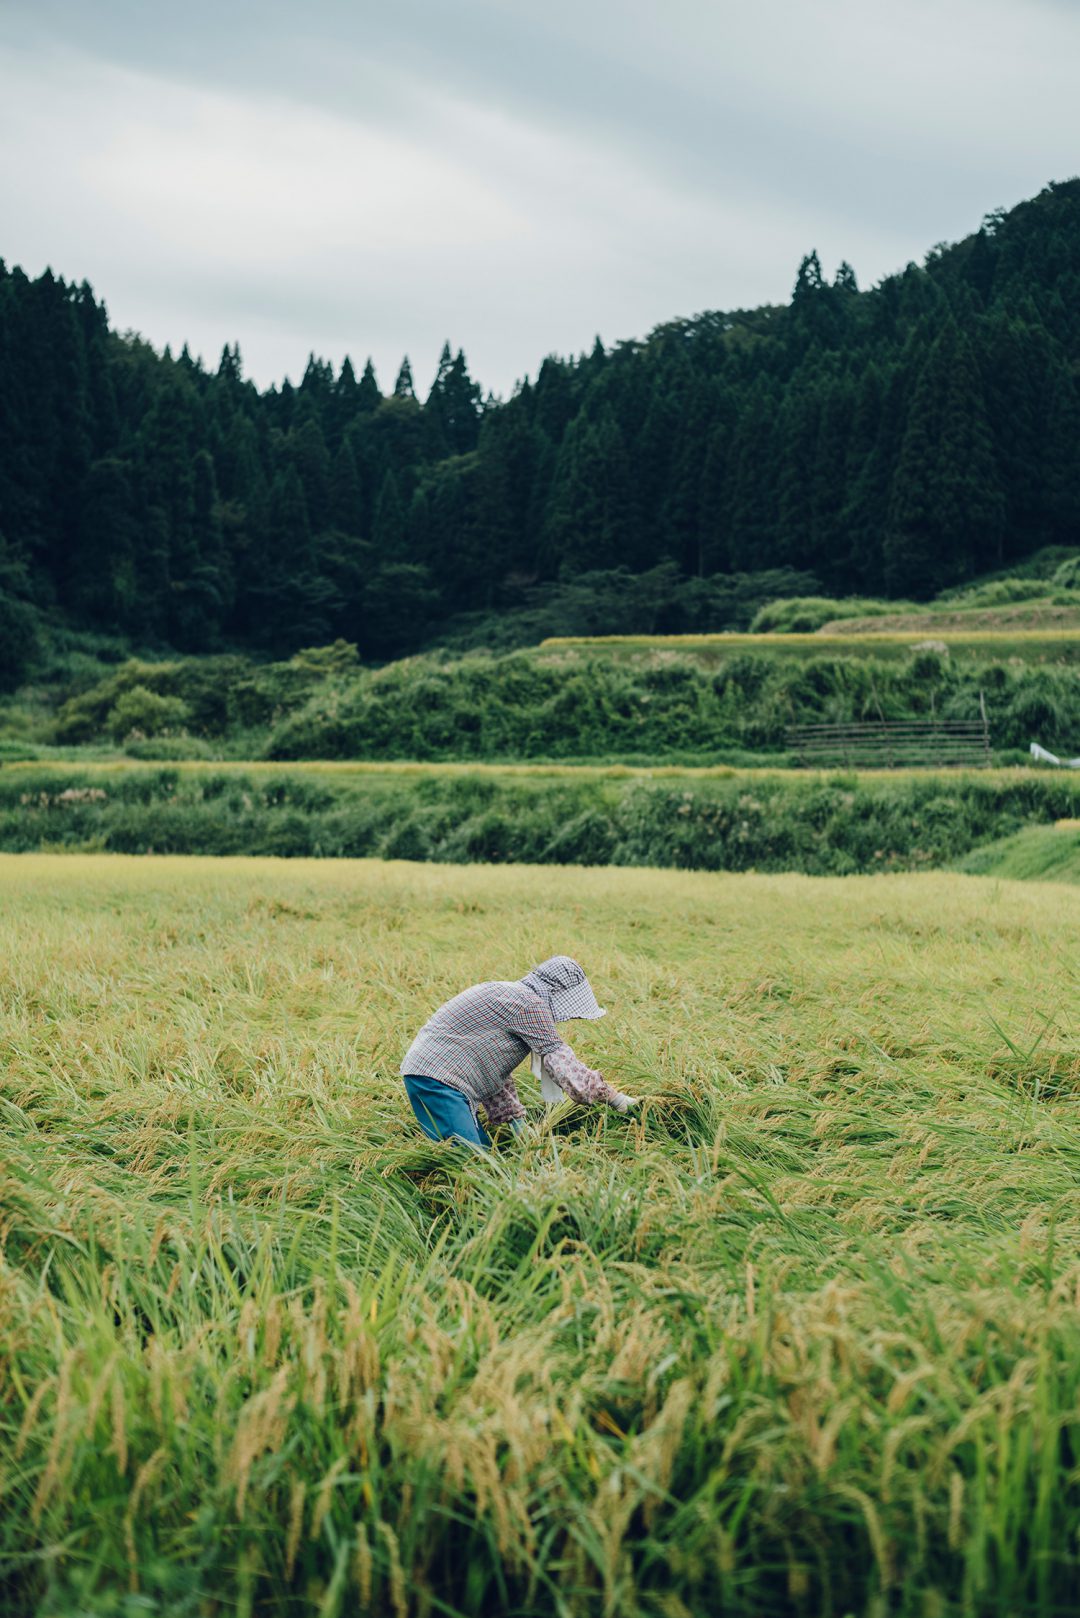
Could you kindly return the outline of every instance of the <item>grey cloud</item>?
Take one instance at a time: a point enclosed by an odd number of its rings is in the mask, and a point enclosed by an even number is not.
[[[416,358],[438,323],[485,361],[488,376],[502,388],[552,348],[580,348],[599,327],[609,339],[632,335],[673,314],[787,296],[801,252],[817,245],[828,265],[848,256],[864,284],[974,227],[985,209],[1013,202],[1079,167],[1080,121],[1067,86],[1080,38],[1080,15],[1056,0],[903,0],[888,7],[828,0],[811,9],[787,0],[759,0],[755,7],[690,0],[546,0],[404,0],[393,7],[320,0],[302,9],[279,0],[192,1],[174,10],[115,0],[91,9],[68,0],[9,0],[0,12],[0,36],[30,65],[73,51],[153,80],[218,92],[241,106],[272,97],[298,120],[331,112],[347,125],[404,139],[483,182],[503,223],[491,249],[380,256],[369,252],[358,224],[349,249],[356,269],[282,276],[264,261],[222,269],[209,242],[191,241],[187,307],[220,322],[248,319],[259,332],[290,330],[297,351],[321,332],[336,351],[408,345]],[[140,282],[139,245],[134,244],[122,283],[97,273],[103,292],[153,313],[153,289]],[[25,223],[26,240],[55,242],[73,257],[56,268],[81,275],[77,235],[8,209]],[[568,170],[562,198],[559,174],[541,172],[544,140]],[[18,259],[19,239],[0,241],[0,254]],[[524,309],[518,289],[533,276],[533,298]],[[185,301],[157,275],[160,297]]]

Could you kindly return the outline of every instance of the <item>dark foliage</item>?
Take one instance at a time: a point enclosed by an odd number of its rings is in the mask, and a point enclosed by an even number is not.
[[[985,223],[978,233],[862,293],[846,265],[830,284],[813,253],[801,265],[790,305],[672,320],[643,340],[567,360],[552,357],[505,402],[484,402],[462,356],[445,347],[432,388],[421,403],[406,360],[389,397],[381,395],[369,363],[359,380],[348,360],[338,374],[312,356],[302,381],[260,393],[243,376],[238,348],[226,347],[216,372],[114,333],[91,288],[0,266],[0,627],[0,679],[11,680],[32,656],[32,609],[52,610],[81,625],[197,652],[229,644],[278,653],[341,635],[381,659],[430,643],[453,616],[551,605],[553,591],[588,597],[580,576],[629,578],[665,568],[667,613],[700,628],[727,628],[738,613],[718,578],[793,569],[828,591],[925,596],[1049,544],[1080,540],[1080,181],[1068,181]],[[665,627],[651,592],[622,589],[622,627]]]

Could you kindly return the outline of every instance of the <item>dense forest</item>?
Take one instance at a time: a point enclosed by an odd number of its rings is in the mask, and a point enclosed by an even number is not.
[[[9,676],[31,644],[36,614],[192,652],[231,646],[279,654],[342,636],[375,660],[415,649],[467,614],[509,612],[575,587],[599,604],[643,573],[666,579],[667,622],[653,611],[641,628],[725,628],[731,600],[755,595],[754,580],[920,598],[1052,543],[1080,543],[1080,180],[1069,180],[1010,211],[990,214],[975,234],[863,292],[847,264],[828,280],[813,252],[801,264],[789,305],[675,319],[648,336],[567,360],[551,357],[505,401],[485,399],[462,354],[446,348],[426,398],[418,397],[407,359],[387,396],[372,371],[311,359],[301,382],[259,392],[244,376],[238,347],[226,347],[216,371],[114,330],[90,286],[0,266],[0,638]]]

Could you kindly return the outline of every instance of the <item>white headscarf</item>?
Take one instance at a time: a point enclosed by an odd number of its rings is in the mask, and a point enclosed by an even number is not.
[[[553,1018],[557,1021],[576,1019],[597,1020],[607,1014],[599,1006],[583,968],[570,957],[560,955],[553,957],[534,967],[521,981],[550,1003]]]

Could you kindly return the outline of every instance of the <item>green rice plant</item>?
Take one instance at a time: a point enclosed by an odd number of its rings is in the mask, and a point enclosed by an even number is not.
[[[1080,1549],[1080,1261],[1076,931],[1080,901],[1074,889],[943,874],[848,879],[397,863],[31,855],[0,858],[0,1590],[10,1612],[577,1614],[1061,1614],[1071,1609]],[[482,1159],[427,1140],[414,1126],[395,1069],[412,1032],[438,1001],[472,979],[516,973],[557,949],[584,960],[610,1016],[572,1032],[581,1052],[644,1097],[639,1116],[539,1108],[525,1073],[530,1131]]]
[[[1062,662],[1074,663],[1080,660],[1080,628],[992,630],[951,629],[934,629],[849,633],[809,631],[784,633],[746,633],[551,637],[541,642],[541,650],[563,650],[627,657],[666,652],[698,657],[708,662],[740,652],[809,658],[837,655],[886,659],[906,656],[929,638],[942,642],[954,657]]]

